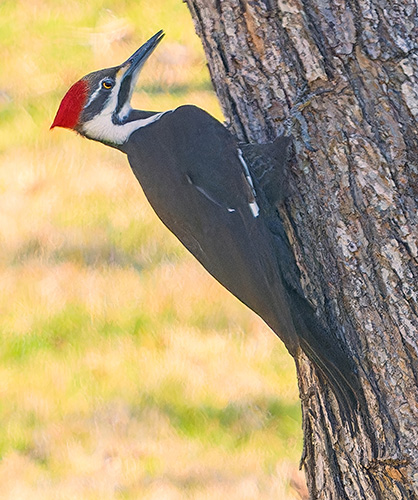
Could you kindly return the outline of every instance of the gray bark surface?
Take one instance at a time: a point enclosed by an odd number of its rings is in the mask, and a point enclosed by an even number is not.
[[[186,0],[205,50],[212,79],[230,127],[242,141],[264,143],[287,131],[294,136],[294,155],[290,166],[286,201],[279,208],[302,274],[305,293],[326,325],[335,332],[358,367],[371,419],[359,412],[355,436],[343,422],[333,396],[321,385],[306,358],[296,359],[302,404],[305,445],[302,459],[312,499],[418,499],[418,335],[417,303],[418,257],[417,229],[418,219],[418,31],[417,4],[407,0],[392,1],[378,0],[337,1],[291,0]]]

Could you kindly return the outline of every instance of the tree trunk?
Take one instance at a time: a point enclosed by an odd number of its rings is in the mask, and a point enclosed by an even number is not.
[[[358,429],[354,435],[342,423],[334,400],[320,383],[306,358],[296,360],[302,404],[305,445],[302,459],[306,472],[308,486],[312,499],[418,499],[418,386],[417,301],[418,143],[417,136],[418,94],[417,5],[409,0],[341,0],[333,2],[326,0],[186,0],[205,50],[212,79],[230,127],[242,141],[260,143],[270,141],[288,129],[294,137],[294,158],[289,166],[288,197],[279,209],[302,274],[305,293],[329,328],[333,329],[358,367],[370,416],[358,414]]]

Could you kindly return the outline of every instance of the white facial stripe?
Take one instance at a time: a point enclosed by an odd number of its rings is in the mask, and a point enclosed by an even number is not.
[[[106,108],[98,115],[83,125],[83,131],[87,137],[97,140],[101,140],[116,145],[122,145],[127,141],[132,133],[138,129],[149,125],[157,121],[165,114],[174,111],[170,110],[156,114],[147,118],[131,121],[121,124],[114,124],[112,120],[112,112],[106,111],[108,107],[107,105]]]
[[[102,81],[100,81],[98,88],[94,91],[85,105],[84,108],[87,108],[93,101],[97,96],[99,93],[101,89]]]
[[[131,83],[129,91],[129,93],[123,106],[119,112],[118,115],[119,120],[122,121],[127,117],[131,109],[132,109],[130,103],[135,86],[139,72],[140,72],[145,62],[145,59],[140,66],[137,67],[134,72],[131,76]]]
[[[238,155],[238,157],[243,167],[246,179],[250,187],[253,194],[254,198],[249,204],[250,209],[254,217],[258,217],[259,213],[259,207],[255,199],[256,198],[256,194],[253,181],[247,164],[243,156],[242,151],[241,149],[237,149]]]
[[[122,123],[128,115],[131,110],[132,109],[130,103],[130,96],[127,101],[126,101],[121,109],[118,114],[118,118]]]

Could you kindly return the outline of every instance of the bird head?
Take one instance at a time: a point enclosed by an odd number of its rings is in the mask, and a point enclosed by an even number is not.
[[[121,142],[118,138],[123,136],[122,128],[128,121],[131,108],[130,101],[139,74],[146,61],[164,36],[162,29],[152,37],[121,65],[93,72],[85,76],[71,86],[62,100],[54,120],[50,128],[61,127],[74,130],[86,137],[103,142],[117,144]]]

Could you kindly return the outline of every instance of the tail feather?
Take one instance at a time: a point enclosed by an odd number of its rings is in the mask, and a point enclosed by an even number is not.
[[[318,370],[320,375],[327,381],[336,397],[342,414],[346,417],[352,416],[359,407],[363,407],[364,397],[362,388],[355,367],[348,354],[343,349],[339,340],[321,325],[308,301],[295,292],[291,291],[290,302],[293,322],[298,336],[301,349],[313,363]]]

